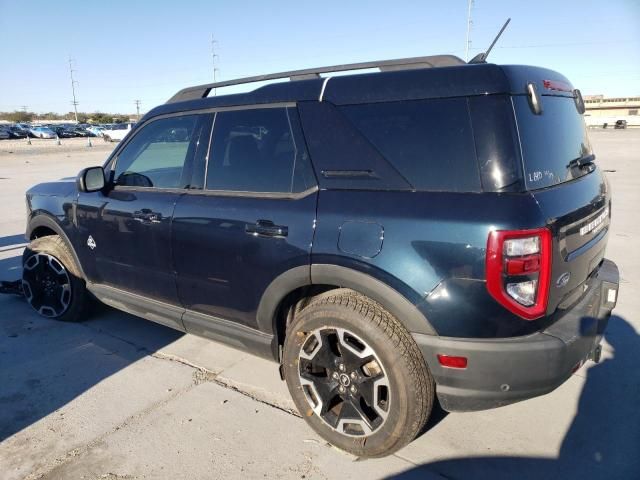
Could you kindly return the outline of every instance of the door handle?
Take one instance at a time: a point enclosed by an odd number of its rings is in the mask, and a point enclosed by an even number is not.
[[[134,220],[144,224],[161,223],[162,214],[154,212],[150,209],[145,208],[140,210],[133,213],[133,218]]]
[[[245,224],[245,233],[256,236],[275,237],[284,237],[288,236],[288,226],[275,225],[272,221],[266,220],[259,220],[254,224]]]

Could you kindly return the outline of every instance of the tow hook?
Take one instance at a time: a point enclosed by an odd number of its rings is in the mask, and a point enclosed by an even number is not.
[[[602,345],[598,344],[592,351],[589,356],[588,359],[596,363],[599,363],[601,358],[602,349]]]
[[[17,280],[15,281],[0,281],[0,294],[11,294],[22,297],[24,293],[21,280]]]

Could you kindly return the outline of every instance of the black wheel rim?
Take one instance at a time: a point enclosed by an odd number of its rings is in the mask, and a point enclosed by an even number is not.
[[[315,414],[331,428],[343,435],[359,437],[366,437],[378,431],[386,420],[389,410],[391,398],[388,377],[382,364],[372,348],[362,339],[346,329],[324,327],[307,334],[300,349],[299,358],[299,377],[301,386],[309,405]]]
[[[25,297],[31,306],[41,315],[52,318],[58,317],[65,313],[71,303],[71,284],[69,274],[61,262],[51,255],[40,253],[36,253],[28,258],[23,266],[23,273],[22,284]]]

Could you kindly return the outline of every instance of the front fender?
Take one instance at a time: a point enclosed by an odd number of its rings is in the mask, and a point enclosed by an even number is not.
[[[28,222],[25,237],[30,240],[38,228],[46,228],[54,232],[62,238],[66,242],[70,249],[74,259],[80,271],[82,278],[86,280],[86,276],[81,263],[76,253],[73,242],[71,241],[70,236],[67,232],[71,233],[71,224],[69,223],[60,222],[57,218],[43,211],[34,211]]]

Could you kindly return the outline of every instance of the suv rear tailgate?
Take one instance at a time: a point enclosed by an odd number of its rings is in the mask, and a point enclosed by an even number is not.
[[[607,183],[600,170],[596,169],[587,175],[575,180],[542,190],[531,192],[536,200],[552,231],[553,241],[551,280],[549,290],[549,300],[547,313],[551,313],[558,308],[568,308],[584,294],[588,285],[587,280],[600,264],[603,259],[608,236],[611,208]]]

